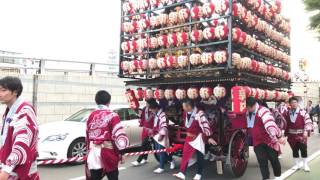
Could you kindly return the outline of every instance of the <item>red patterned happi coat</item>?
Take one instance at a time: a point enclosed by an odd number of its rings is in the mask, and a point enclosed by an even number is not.
[[[3,123],[1,129],[1,147],[0,151],[1,171],[4,171],[10,174],[9,180],[38,180],[39,178],[36,159],[38,154],[37,150],[38,136],[38,127],[36,121],[36,115],[34,110],[32,106],[28,103],[18,98],[11,108],[7,108],[3,117]]]
[[[94,146],[101,146],[101,151],[100,155],[101,167],[105,173],[113,171],[117,169],[119,162],[121,158],[119,150],[122,150],[129,146],[129,141],[125,133],[124,128],[120,122],[120,119],[118,114],[110,110],[107,106],[103,106],[99,105],[97,109],[91,113],[87,121],[86,137],[87,143],[86,143],[88,150],[88,155]],[[106,142],[111,143],[111,147],[105,147],[102,145]],[[90,179],[90,173],[86,170],[87,179]]]
[[[313,130],[313,126],[312,121],[308,113],[303,109],[297,108],[294,113],[292,109],[291,109],[287,112],[285,117],[287,121],[287,126],[285,134],[288,136],[288,142],[292,148],[298,142],[300,142],[306,144],[307,144],[307,138],[304,138],[303,135],[304,132],[310,132]]]

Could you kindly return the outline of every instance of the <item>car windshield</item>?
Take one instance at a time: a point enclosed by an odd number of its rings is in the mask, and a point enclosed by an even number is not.
[[[72,115],[64,121],[67,121],[81,122],[85,122],[88,117],[90,114],[94,109],[81,109],[81,110]]]

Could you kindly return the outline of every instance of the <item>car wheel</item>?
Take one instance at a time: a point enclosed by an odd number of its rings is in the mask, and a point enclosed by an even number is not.
[[[79,157],[83,157],[87,155],[86,143],[84,138],[81,138],[74,140],[69,147],[67,156],[68,158]]]

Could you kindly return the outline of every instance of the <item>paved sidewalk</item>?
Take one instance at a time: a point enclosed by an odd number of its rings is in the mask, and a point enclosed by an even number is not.
[[[300,170],[296,172],[287,178],[286,180],[320,180],[320,157],[318,157],[316,158],[310,162],[309,163],[309,167],[310,165],[311,172],[308,173],[303,171],[304,170]]]

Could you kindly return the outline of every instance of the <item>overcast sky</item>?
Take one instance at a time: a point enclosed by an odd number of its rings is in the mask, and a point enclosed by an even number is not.
[[[85,61],[104,62],[107,60],[109,49],[118,50],[119,46],[120,14],[120,0],[19,0],[0,0],[0,49],[4,50],[21,52],[28,56]],[[320,43],[313,37],[315,35],[305,30],[308,24],[308,14],[304,12],[302,0],[283,0],[284,8],[282,13],[291,18],[292,31],[291,34],[293,66],[294,72],[297,68],[297,63],[300,58],[304,57],[308,59],[309,66],[308,70],[313,77],[320,79],[318,73],[320,65]]]

